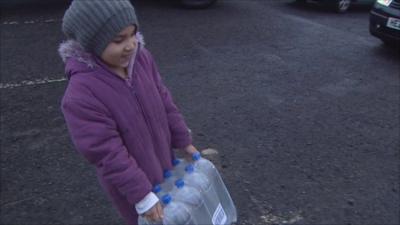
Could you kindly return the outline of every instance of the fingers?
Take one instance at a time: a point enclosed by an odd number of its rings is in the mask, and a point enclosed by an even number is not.
[[[145,216],[146,220],[150,221],[152,221],[150,222],[155,221],[156,215],[156,211],[154,205],[152,208],[145,213]]]
[[[186,146],[183,150],[185,154],[185,159],[190,162],[191,160],[192,162],[192,155],[198,152],[199,152],[193,145],[190,145]]]
[[[190,154],[193,154],[199,151],[192,145],[190,145],[186,147],[185,150],[186,152]]]
[[[160,221],[162,220],[164,215],[163,214],[163,209],[160,203],[157,203],[156,206],[158,213],[158,214]]]
[[[159,202],[151,208],[148,212],[146,212],[144,216],[145,216],[146,220],[153,222],[162,221],[163,215],[163,210],[161,205]]]

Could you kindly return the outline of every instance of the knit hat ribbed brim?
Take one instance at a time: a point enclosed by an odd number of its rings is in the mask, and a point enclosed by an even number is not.
[[[126,27],[130,25],[135,25],[138,29],[138,24],[134,8],[128,0],[74,0],[65,13],[63,18],[62,29],[67,38],[76,40],[82,45],[85,50],[100,56],[106,47],[117,34]]]

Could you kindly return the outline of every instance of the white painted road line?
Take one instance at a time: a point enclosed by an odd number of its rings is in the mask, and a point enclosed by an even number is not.
[[[38,79],[29,81],[30,80],[24,80],[18,83],[0,83],[0,89],[9,89],[26,86],[38,85],[52,83],[59,82],[63,82],[67,80],[66,78],[55,79],[43,78],[42,79]]]
[[[1,24],[4,25],[12,25],[27,24],[44,23],[53,23],[58,22],[60,21],[61,23],[61,20],[53,19],[46,19],[44,20],[36,20],[20,21],[6,21]]]

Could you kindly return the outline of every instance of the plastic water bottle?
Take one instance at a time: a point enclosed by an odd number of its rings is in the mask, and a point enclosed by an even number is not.
[[[197,224],[202,225],[208,225],[212,224],[210,212],[209,212],[201,195],[201,193],[194,188],[186,185],[183,179],[178,179],[175,183],[175,187],[171,193],[171,195],[175,201],[181,202],[187,206],[190,212]]]
[[[218,171],[212,162],[206,159],[202,158],[199,152],[192,155],[193,163],[195,169],[199,171],[209,178],[212,184],[221,203],[222,208],[225,212],[227,217],[227,225],[237,221],[237,213],[236,208],[230,195]]]
[[[173,176],[175,176],[177,178],[182,178],[185,173],[185,168],[188,163],[185,160],[181,159],[174,159],[172,162],[174,169],[172,171]]]
[[[151,223],[147,221],[144,217],[140,216],[138,218],[138,225],[151,225]]]
[[[155,185],[152,190],[152,192],[156,194],[159,199],[163,198],[161,197],[163,196],[168,193],[166,192],[162,189],[161,185],[157,184],[159,185]]]
[[[173,200],[171,196],[172,195],[167,194],[162,197],[162,201],[164,206],[164,213],[163,224],[166,225],[193,225],[200,224],[195,221],[187,207],[182,203]]]
[[[160,184],[163,191],[165,192],[169,192],[173,189],[176,178],[172,173],[170,170],[165,170],[164,173],[164,180],[162,184]]]
[[[197,189],[201,194],[204,199],[206,207],[210,213],[211,217],[212,224],[219,225],[228,224],[228,219],[226,215],[225,211],[221,204],[218,196],[213,186],[208,178],[204,174],[197,172],[192,164],[189,164],[185,169],[186,173],[183,178],[186,184]]]

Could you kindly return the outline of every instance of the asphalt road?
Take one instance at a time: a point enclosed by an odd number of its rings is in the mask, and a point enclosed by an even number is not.
[[[213,148],[219,150],[221,172],[239,211],[239,224],[297,224],[390,225],[399,224],[399,173],[400,57],[397,52],[386,47],[368,33],[368,7],[358,7],[343,15],[336,14],[315,5],[293,5],[290,0],[265,1],[224,0],[210,9],[197,11],[177,8],[165,1],[136,1],[141,29],[147,44],[157,61],[165,81],[170,88],[193,133],[197,148]],[[2,9],[0,25],[1,119],[1,224],[117,224],[122,223],[97,184],[93,169],[75,151],[70,141],[59,106],[62,95],[67,83],[63,77],[63,65],[57,54],[57,47],[64,38],[60,30],[62,16],[67,4]]]

